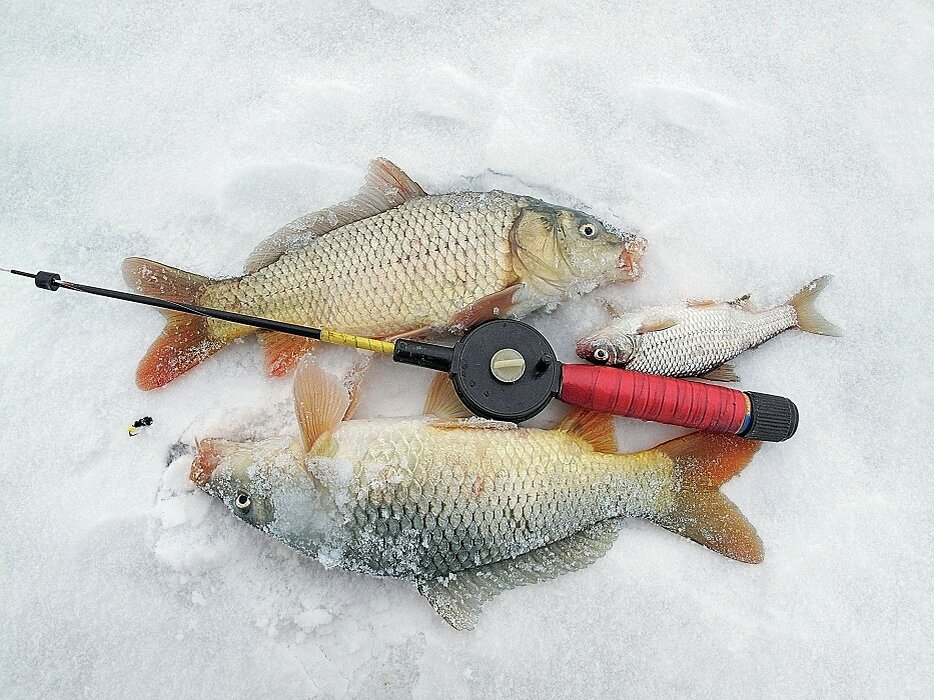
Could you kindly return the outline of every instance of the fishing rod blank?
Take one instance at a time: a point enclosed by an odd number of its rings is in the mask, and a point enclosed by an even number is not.
[[[589,364],[568,364],[557,361],[552,346],[536,329],[520,321],[503,319],[488,321],[468,331],[453,347],[406,339],[387,341],[306,326],[65,281],[56,273],[41,271],[34,274],[9,269],[12,274],[33,278],[37,287],[51,291],[62,288],[255,327],[391,355],[394,361],[448,373],[459,398],[476,416],[519,423],[540,413],[553,399],[594,411],[765,441],[785,441],[796,432],[799,414],[794,403],[785,397],[737,390],[711,384]]]

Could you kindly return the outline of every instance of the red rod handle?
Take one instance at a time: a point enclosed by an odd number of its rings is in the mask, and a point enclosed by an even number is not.
[[[568,404],[596,411],[714,432],[735,434],[747,427],[747,419],[751,414],[751,402],[744,392],[720,386],[681,379],[653,375],[622,369],[582,364],[564,364],[562,370],[562,380],[559,398]]]

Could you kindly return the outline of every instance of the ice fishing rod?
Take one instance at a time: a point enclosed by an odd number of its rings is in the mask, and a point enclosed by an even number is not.
[[[3,270],[32,279],[39,288],[55,292],[61,288],[122,300],[391,355],[394,361],[448,373],[458,396],[469,410],[481,417],[519,423],[540,413],[555,398],[575,406],[599,412],[773,442],[786,440],[796,432],[799,414],[794,403],[785,397],[739,390],[682,379],[647,374],[613,367],[562,363],[556,359],[553,348],[539,331],[521,321],[501,319],[487,321],[468,331],[452,347],[408,339],[382,340],[295,324],[66,281],[58,273]]]

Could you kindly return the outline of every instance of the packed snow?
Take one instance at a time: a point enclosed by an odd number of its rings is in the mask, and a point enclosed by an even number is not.
[[[265,380],[256,341],[239,342],[163,389],[144,394],[133,385],[134,367],[163,324],[156,311],[61,290],[53,295],[20,278],[0,275],[0,503],[0,680],[6,697],[489,697],[594,696],[931,697],[934,476],[930,314],[934,191],[934,8],[925,2],[568,3],[320,2],[38,3],[13,0],[0,12],[0,267],[59,272],[66,279],[122,289],[122,258],[135,254],[211,276],[236,275],[254,245],[285,222],[353,195],[371,158],[388,156],[430,192],[501,189],[585,209],[613,225],[635,222],[649,241],[640,282],[603,289],[531,319],[571,362],[575,339],[608,323],[601,297],[625,307],[752,294],[753,304],[773,306],[822,273],[835,275],[817,306],[846,333],[838,340],[789,331],[735,361],[742,388],[785,395],[798,403],[802,426],[788,443],[767,445],[725,491],[756,527],[766,547],[763,565],[742,565],[644,521],[628,522],[611,553],[582,571],[505,593],[488,602],[475,632],[455,632],[408,584],[323,568],[240,521],[187,480],[195,438],[257,439],[297,434],[289,378]],[[362,417],[419,413],[431,373],[375,359],[363,384]],[[621,449],[644,449],[684,430],[617,419]],[[555,405],[531,423],[552,426],[565,409]],[[154,423],[130,438],[126,426],[145,415]]]

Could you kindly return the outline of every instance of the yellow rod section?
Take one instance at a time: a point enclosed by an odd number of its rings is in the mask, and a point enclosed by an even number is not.
[[[343,333],[322,328],[320,336],[321,341],[334,344],[342,345],[385,354],[393,354],[394,348],[394,342],[375,339]]]

